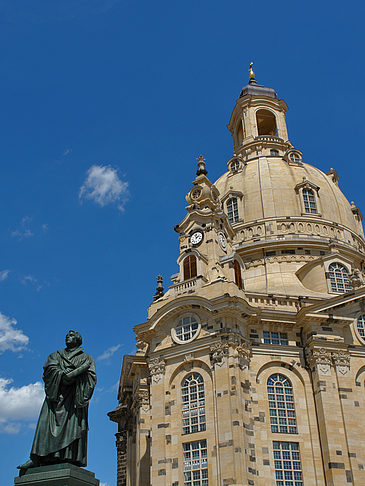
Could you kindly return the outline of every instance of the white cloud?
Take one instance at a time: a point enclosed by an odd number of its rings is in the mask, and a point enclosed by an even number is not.
[[[21,278],[21,283],[24,285],[31,285],[36,291],[40,291],[42,289],[43,285],[39,283],[38,279],[31,275],[26,275]]]
[[[8,350],[15,352],[17,352],[25,348],[29,342],[29,338],[24,334],[22,330],[16,328],[17,321],[13,319],[6,316],[0,312],[0,354],[5,351]]]
[[[125,203],[128,199],[128,182],[121,180],[116,169],[109,166],[93,165],[88,169],[86,178],[80,189],[79,196],[80,199],[88,199],[93,201],[102,207],[108,204],[116,204],[119,210],[123,211]]]
[[[26,217],[23,217],[17,229],[11,232],[11,236],[16,237],[20,240],[34,236],[34,234],[30,227],[30,224],[32,220],[33,219],[28,216],[24,216]]]
[[[14,380],[8,379],[0,378],[0,433],[16,434],[20,431],[21,425],[18,421],[31,420],[33,423],[38,417],[40,408],[44,399],[44,392],[42,382],[37,382],[17,388],[13,386],[9,386]]]
[[[4,270],[0,271],[0,282],[6,280],[8,276],[8,275],[10,272],[10,270]]]
[[[41,233],[45,233],[48,228],[48,224],[42,224],[40,227],[39,224],[34,224],[32,217],[28,216],[24,216],[21,220],[16,229],[10,233],[12,237],[16,237],[20,241],[32,237]]]
[[[119,344],[114,346],[113,346],[104,351],[101,355],[97,357],[97,360],[106,360],[112,357],[115,353],[121,346],[121,344]]]
[[[108,483],[102,482],[101,481],[100,486],[109,486]]]

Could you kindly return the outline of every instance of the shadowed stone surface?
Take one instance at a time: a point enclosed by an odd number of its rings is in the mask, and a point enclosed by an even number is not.
[[[15,486],[99,486],[100,482],[95,477],[94,473],[69,463],[64,463],[62,464],[56,464],[31,468],[26,471],[24,475],[15,478],[14,482]]]

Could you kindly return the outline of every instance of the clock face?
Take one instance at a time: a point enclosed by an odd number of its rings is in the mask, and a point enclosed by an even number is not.
[[[203,233],[199,231],[197,231],[193,233],[190,238],[190,242],[192,245],[196,245],[200,244],[203,239]]]
[[[227,246],[227,241],[225,236],[224,233],[220,232],[218,235],[219,241],[221,246],[225,251]]]

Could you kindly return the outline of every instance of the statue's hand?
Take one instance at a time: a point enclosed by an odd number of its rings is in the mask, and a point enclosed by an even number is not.
[[[62,379],[63,383],[67,385],[73,383],[75,378],[72,374],[73,372],[69,373],[64,373],[62,377]]]
[[[65,384],[69,384],[73,382],[76,378],[78,376],[82,374],[87,371],[90,367],[91,366],[91,362],[92,361],[88,360],[86,362],[79,367],[75,369],[74,370],[64,374],[63,380]]]

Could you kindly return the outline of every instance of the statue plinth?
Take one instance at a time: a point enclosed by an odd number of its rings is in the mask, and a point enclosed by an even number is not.
[[[99,486],[100,484],[99,480],[95,478],[95,474],[92,472],[69,463],[58,464],[29,468],[22,476],[15,477],[14,484],[16,486]]]

